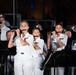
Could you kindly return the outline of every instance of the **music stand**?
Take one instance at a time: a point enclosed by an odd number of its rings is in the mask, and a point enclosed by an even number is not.
[[[0,63],[1,71],[1,75],[4,75],[4,64],[7,58],[9,52],[8,51],[7,44],[8,46],[8,41],[1,41],[0,39]],[[7,73],[7,67],[6,68],[6,75]],[[7,61],[6,64],[7,65]]]

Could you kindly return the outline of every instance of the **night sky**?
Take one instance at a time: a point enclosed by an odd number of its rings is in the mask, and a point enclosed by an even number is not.
[[[21,14],[21,18],[24,19],[55,19],[57,21],[62,21],[66,23],[64,24],[76,24],[76,1],[74,0],[15,0],[15,7],[16,5],[15,9],[15,13]],[[0,3],[0,13],[13,13],[13,0],[1,0]]]

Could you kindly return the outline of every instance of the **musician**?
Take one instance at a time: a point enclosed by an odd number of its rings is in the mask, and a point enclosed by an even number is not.
[[[9,49],[7,60],[6,63],[7,61],[7,75],[10,75],[8,74],[13,75],[14,74],[13,63],[14,59],[14,55],[11,55],[11,53],[14,53],[15,49],[14,47],[13,47]],[[7,41],[8,43],[11,37],[12,33],[12,31],[11,30],[10,30],[6,32]]]
[[[6,37],[8,42],[9,41],[11,37],[11,32],[13,31],[10,30],[6,32]]]
[[[7,40],[6,36],[6,32],[9,30],[11,30],[5,25],[5,21],[4,16],[3,14],[0,14],[0,40],[3,41]]]
[[[11,37],[8,44],[8,48],[10,48],[14,46],[15,44],[16,48],[16,55],[14,57],[14,71],[15,75],[31,75],[33,70],[33,57],[31,53],[32,49],[33,37],[32,35],[28,33],[29,26],[28,22],[27,22],[24,20],[20,22],[20,29],[18,29],[16,31],[15,29],[17,36],[15,39],[15,41],[13,44],[12,40],[13,42],[13,38],[15,34],[15,32],[12,32],[12,36]],[[20,31],[21,29],[21,31],[22,32],[20,36]]]
[[[42,26],[39,24],[38,23],[35,27],[40,29],[41,36],[44,40],[43,53],[42,52],[44,61],[45,59],[45,58],[48,52],[47,46],[44,38],[46,38],[46,34],[44,34],[45,32],[43,30]],[[44,35],[45,35],[45,36],[44,37]]]
[[[37,75],[43,75],[43,71],[40,70],[41,64],[43,60],[42,58],[43,48],[44,44],[44,40],[43,39],[42,40],[40,36],[40,32],[39,28],[34,28],[32,33],[34,37],[34,39],[33,46],[36,53],[34,57],[34,74]]]
[[[62,51],[64,48],[65,50],[65,47],[67,43],[67,34],[66,36],[63,32],[63,26],[61,24],[57,24],[55,27],[55,31],[52,31],[50,35],[48,35],[47,45],[49,50],[50,48],[50,46],[53,52]],[[58,67],[57,70],[58,68],[57,74],[60,75],[64,75],[64,68],[62,67]],[[52,66],[51,71],[51,75],[54,75],[54,68]],[[55,68],[55,69],[56,69],[57,68]]]
[[[4,21],[4,25],[8,27],[10,27],[10,25],[9,20],[8,22],[5,18],[5,15],[1,13],[0,14],[0,21],[4,20],[2,21]]]

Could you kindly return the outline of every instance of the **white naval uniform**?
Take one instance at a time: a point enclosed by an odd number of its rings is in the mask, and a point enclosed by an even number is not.
[[[60,47],[57,43],[56,39],[52,34],[51,39],[52,50],[55,51],[61,51],[63,48],[64,50],[67,43],[67,37],[68,39],[67,35],[63,34],[61,34],[58,38],[60,41],[61,42],[66,45],[62,47]],[[55,75],[64,75],[64,67],[59,67],[55,68],[55,70],[56,74]],[[54,75],[54,69],[52,66],[51,71],[51,75]]]
[[[40,70],[41,64],[43,60],[42,58],[42,54],[43,50],[44,40],[42,39],[40,39],[40,37],[35,41],[34,41],[40,48],[40,50],[35,50],[34,48],[35,53],[36,52],[34,56],[33,54],[34,62],[34,68],[33,75],[43,75],[43,71]]]
[[[18,49],[16,51],[17,53],[14,58],[14,71],[15,75],[32,75],[33,67],[33,58],[31,53],[32,49],[31,47],[33,42],[33,36],[31,34],[28,33],[21,39],[25,39],[23,40],[27,39],[25,40],[30,44],[28,45],[23,46],[20,41],[19,38],[15,40],[16,49]]]
[[[64,50],[67,43],[67,37],[68,39],[67,35],[63,34],[61,34],[58,38],[60,41],[61,42],[66,45],[62,47],[60,47],[57,43],[56,39],[52,34],[51,39],[52,50],[59,51],[61,51],[63,48]]]

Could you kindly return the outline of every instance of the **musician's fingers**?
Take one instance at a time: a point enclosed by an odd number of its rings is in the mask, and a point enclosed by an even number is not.
[[[16,32],[11,32],[11,37],[14,37],[15,33]]]

